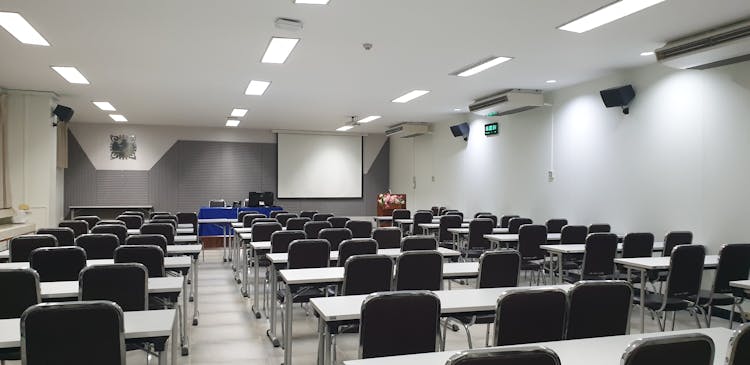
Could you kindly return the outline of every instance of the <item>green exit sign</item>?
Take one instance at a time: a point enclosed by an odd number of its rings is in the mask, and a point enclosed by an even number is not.
[[[485,124],[485,134],[486,136],[497,135],[499,132],[499,128],[498,123],[492,123],[488,124]]]

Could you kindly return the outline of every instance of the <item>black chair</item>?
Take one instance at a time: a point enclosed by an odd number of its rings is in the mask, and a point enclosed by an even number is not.
[[[627,334],[630,323],[630,316],[633,291],[632,286],[624,281],[579,281],[568,292],[568,311],[566,339],[575,339],[623,335]]]
[[[490,212],[478,212],[474,214],[473,218],[478,218],[483,215],[485,216],[494,215]]]
[[[664,246],[663,257],[670,256],[675,246],[688,244],[692,244],[693,235],[692,232],[686,231],[671,231],[665,236],[664,241]]]
[[[346,223],[351,219],[347,217],[336,216],[327,218],[327,221],[332,224],[332,228],[345,228]]]
[[[95,228],[96,226],[105,225],[117,225],[126,226],[126,223],[123,221],[115,219],[107,219],[105,220],[101,220],[96,223]]]
[[[311,218],[304,217],[301,217],[297,218],[291,218],[287,220],[286,225],[287,230],[295,230],[304,231],[304,227],[305,223],[310,222]]]
[[[494,341],[493,346],[500,346],[553,341],[558,341],[564,338],[566,312],[567,308],[567,298],[565,292],[559,289],[511,289],[498,297],[494,329]]]
[[[383,249],[396,248],[400,248],[402,233],[400,229],[396,227],[380,227],[374,229],[372,233],[372,238],[377,241],[379,248]]]
[[[561,228],[560,234],[561,232],[560,244],[584,244],[586,240],[588,233],[588,227],[579,225],[567,225]]]
[[[281,214],[277,214],[274,218],[276,218],[279,223],[283,225],[281,226],[287,227],[287,223],[289,219],[295,218],[299,218],[296,214],[288,213],[279,213]]]
[[[395,290],[399,291],[406,290],[442,290],[443,258],[441,254],[435,251],[412,251],[408,252],[404,252],[396,258]]]
[[[149,220],[152,219],[154,219],[156,216],[171,215],[171,212],[161,211],[154,211],[149,214]]]
[[[86,234],[89,233],[89,226],[87,222],[83,220],[64,220],[59,223],[57,227],[64,227],[73,229],[75,237],[77,237],[82,234]]]
[[[520,255],[517,251],[509,250],[503,250],[501,251],[489,251],[482,254],[479,259],[479,273],[476,288],[495,288],[516,287],[518,283],[521,261]],[[490,325],[494,322],[495,314],[479,314],[477,315],[463,315],[453,316],[452,319],[461,323],[465,328],[469,349],[473,348],[469,327],[475,324],[486,324],[486,329],[485,346],[489,346],[489,337]],[[447,333],[448,321],[444,321],[443,339]]]
[[[653,253],[654,239],[654,235],[651,233],[644,232],[642,233],[627,233],[623,239],[623,247],[621,257],[624,258],[651,257]],[[631,274],[629,278],[625,278],[632,282],[640,282],[640,275]],[[625,268],[618,265],[618,269],[620,276],[627,275],[628,270]]]
[[[677,311],[686,310],[693,313],[698,328],[700,328],[696,303],[692,301],[698,295],[704,268],[705,248],[701,245],[678,245],[673,249],[670,260],[670,265],[664,294],[658,293],[645,293],[645,301],[642,305],[655,314],[661,330],[665,331],[667,318],[665,314],[663,321],[660,314],[673,311],[672,331],[674,328]],[[635,303],[640,304],[640,296],[636,295],[633,299]]]
[[[38,273],[34,270],[30,269],[0,269],[0,292],[4,293],[3,300],[0,300],[0,319],[20,318],[21,314],[29,307],[41,302],[40,285],[40,281]],[[12,360],[6,358],[1,360]],[[0,352],[1,357],[3,352]]]
[[[499,221],[497,216],[492,214],[480,214],[477,216],[474,217],[477,218],[482,218],[491,219],[493,222],[493,228],[496,227],[498,227],[498,221]]]
[[[345,227],[351,230],[353,238],[371,238],[373,227],[373,225],[371,221],[354,220],[350,220],[346,222]]]
[[[589,225],[588,232],[589,234],[596,233],[607,233],[611,232],[611,227],[609,224],[601,223],[597,223]]]
[[[54,303],[38,304],[26,310],[21,317],[21,344],[22,362],[26,365],[49,364],[125,364],[125,352],[123,314],[122,309],[114,303],[105,301]]]
[[[734,335],[730,342],[729,352],[727,356],[727,365],[739,365],[750,364],[750,325],[745,324],[735,331]]]
[[[102,219],[101,218],[97,216],[79,216],[72,218],[75,220],[81,220],[87,222],[89,229],[95,226],[97,222],[98,222]]]
[[[153,278],[166,276],[164,261],[164,251],[159,247],[155,245],[128,245],[118,247],[114,253],[114,263],[137,263],[142,265],[146,268],[148,276]]]
[[[149,223],[154,224],[165,223],[171,225],[176,231],[177,227],[177,223],[176,219],[160,218],[154,218],[149,220]]]
[[[140,234],[138,235],[129,235],[125,241],[125,245],[152,245],[160,247],[165,254],[167,251],[167,240],[165,236],[157,234]]]
[[[134,215],[121,215],[116,218],[119,221],[124,222],[127,229],[140,229],[140,228],[143,224],[143,220],[142,216]]]
[[[126,211],[125,211],[120,215],[135,215],[139,216],[144,219],[145,219],[146,215],[143,211],[139,211],[130,210]]]
[[[436,351],[436,342],[440,312],[440,300],[431,292],[383,292],[370,295],[363,301],[360,318],[360,359],[430,352]]]
[[[457,210],[448,210],[443,213],[446,215],[456,215],[461,217],[461,218],[463,222],[463,217],[464,217],[463,213]]]
[[[570,270],[563,278],[565,282],[574,283],[580,280],[604,280],[613,278],[615,265],[614,260],[617,253],[617,235],[610,233],[593,233],[588,235],[585,246],[584,258],[581,270]]]
[[[54,236],[57,240],[58,246],[73,246],[76,235],[72,228],[64,227],[60,227],[56,228],[43,228],[37,230],[36,234],[48,234]]]
[[[511,218],[508,225],[508,233],[511,234],[518,234],[519,232],[520,227],[524,225],[529,225],[534,224],[532,220],[528,218],[523,218],[518,217],[514,218]],[[546,230],[546,225],[545,227],[545,232]]]
[[[36,249],[31,252],[30,259],[30,267],[38,272],[40,281],[44,282],[63,281],[72,281],[77,280],[80,272],[87,264],[86,262],[87,258],[86,253],[81,247],[71,246],[63,247],[45,247]]]
[[[253,214],[260,215],[261,213],[257,211],[249,210],[247,211],[239,211],[237,214],[237,221],[239,222],[243,222],[244,215],[245,216],[249,214]],[[266,216],[264,215],[263,215],[264,217]]]
[[[145,266],[138,263],[117,263],[113,264],[89,266],[80,272],[79,283],[79,301],[96,300],[105,300],[113,302],[120,306],[123,311],[141,311],[148,310],[148,274]]]
[[[271,218],[275,218],[280,214],[286,214],[289,212],[282,210],[274,210],[269,213],[269,217]]]
[[[248,228],[252,226],[256,219],[264,219],[268,218],[265,215],[257,213],[247,212],[242,212],[244,213],[241,219],[242,224],[243,222],[243,227],[244,227]]]
[[[391,214],[392,218],[392,224],[396,224],[395,220],[400,219],[411,219],[411,211],[407,209],[394,209]],[[407,230],[408,232],[409,225],[402,225],[402,227],[405,231],[402,233],[408,233]]]
[[[28,235],[18,236],[11,239],[8,244],[10,262],[28,262],[32,251],[38,248],[45,247],[55,247],[58,245],[57,240],[54,236],[47,234],[37,234],[35,235]]]
[[[430,211],[419,211],[414,214],[413,220],[412,231],[413,234],[418,234],[419,224],[432,223],[433,216]]]
[[[178,226],[182,224],[190,224],[192,228],[192,234],[197,236],[198,222],[198,218],[196,212],[179,212],[176,214]]]
[[[455,247],[452,233],[447,230],[453,228],[459,228],[462,226],[463,220],[462,218],[456,215],[445,215],[440,217],[438,232],[438,240],[441,247],[449,248],[454,249]]]
[[[509,224],[511,219],[515,218],[519,218],[519,216],[517,215],[505,215],[500,217],[500,227],[503,228],[509,228]]]
[[[120,245],[118,237],[114,234],[106,233],[96,234],[92,233],[92,234],[81,235],[75,240],[76,245],[82,248],[86,251],[86,255],[88,260],[97,259],[112,259],[116,248]]]
[[[306,238],[304,231],[298,230],[288,230],[284,231],[277,231],[272,234],[270,240],[272,253],[287,253],[290,243],[296,240],[302,240]]]
[[[209,207],[225,207],[226,205],[226,204],[225,200],[221,199],[219,200],[210,200],[209,203]]]
[[[711,290],[700,290],[697,300],[697,305],[704,313],[706,321],[707,327],[711,327],[712,310],[714,306],[731,306],[729,323],[731,328],[733,322],[735,309],[741,310],[740,306],[742,298],[744,298],[743,291],[733,288],[728,284],[732,281],[741,280],[746,280],[750,272],[750,244],[727,244],[722,246],[719,252],[719,261],[715,273],[713,284]],[[696,302],[695,298],[691,298],[691,301]],[[740,298],[739,302],[734,298]]]
[[[147,223],[142,226],[140,232],[142,234],[156,234],[161,235],[165,237],[167,241],[167,245],[174,245],[175,229],[172,225],[164,223]]]
[[[423,250],[434,251],[438,249],[436,237],[429,235],[415,235],[413,236],[408,236],[401,239],[401,246],[400,248],[402,252],[411,251],[421,251]]]
[[[547,235],[546,226],[540,225],[527,224],[519,228],[518,237],[518,250],[522,259],[521,270],[531,272],[529,279],[530,285],[534,278],[534,272],[537,276],[537,284],[539,284],[543,275],[543,265],[545,257],[545,251],[539,247],[547,243]],[[511,224],[517,220],[517,218],[511,221]]]
[[[326,239],[330,243],[331,251],[339,251],[339,246],[343,241],[348,240],[352,238],[352,233],[349,229],[345,228],[325,228],[320,230],[318,234],[318,238],[322,239]]]
[[[299,217],[304,218],[308,218],[311,220],[313,219],[314,215],[318,213],[318,211],[301,211],[299,215]]]
[[[127,237],[127,229],[124,225],[110,224],[104,224],[102,225],[98,225],[92,228],[91,231],[92,234],[106,234],[108,233],[117,236],[119,244],[124,244],[125,240]]]
[[[314,239],[318,238],[318,235],[320,231],[327,228],[331,228],[331,224],[326,221],[309,221],[304,224],[303,229],[308,239]]]
[[[260,222],[252,225],[251,232],[252,240],[256,242],[265,241],[271,241],[271,237],[273,233],[283,230],[282,225],[277,222]]]
[[[342,241],[338,248],[339,255],[338,258],[338,266],[344,266],[347,260],[352,256],[358,255],[377,254],[378,250],[378,243],[374,239],[368,238],[359,238],[355,239],[349,239]]]
[[[341,295],[360,295],[390,291],[393,279],[393,260],[389,257],[384,255],[370,254],[359,254],[348,257],[344,265],[339,265],[344,267],[344,278]]]
[[[327,213],[317,213],[313,215],[312,220],[315,221],[327,221],[327,219],[334,216],[333,214]]]
[[[550,349],[540,346],[526,346],[524,347],[516,347],[508,349],[486,349],[468,350],[462,351],[453,355],[447,360],[446,365],[517,365],[521,364],[526,365],[560,365],[561,361],[556,353]]]
[[[568,220],[566,219],[550,219],[546,221],[547,232],[550,233],[561,233],[563,228],[564,227],[568,225]]]
[[[714,343],[712,339],[706,335],[694,333],[687,334],[656,337],[640,339],[632,342],[623,355],[621,365],[642,365],[665,364],[696,365],[709,365],[714,364]]]
[[[463,251],[464,258],[474,259],[478,258],[487,250],[491,248],[491,243],[483,236],[492,233],[495,226],[494,222],[488,218],[475,218],[469,224],[469,231],[466,243],[466,247]]]

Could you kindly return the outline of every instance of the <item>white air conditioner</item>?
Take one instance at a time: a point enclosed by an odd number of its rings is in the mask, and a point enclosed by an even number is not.
[[[750,60],[750,19],[694,35],[670,42],[663,47],[655,51],[657,60],[668,66],[681,69],[706,69],[744,61]]]
[[[486,116],[500,116],[518,113],[544,105],[544,99],[541,91],[534,90],[508,89],[497,93],[477,100],[469,106],[469,110],[473,113],[480,114]]]
[[[401,138],[409,138],[414,137],[425,134],[429,132],[429,125],[422,123],[399,123],[388,128],[385,132],[386,136],[397,136]]]

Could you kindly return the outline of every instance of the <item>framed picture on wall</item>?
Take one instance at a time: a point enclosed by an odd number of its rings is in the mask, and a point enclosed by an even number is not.
[[[110,135],[110,160],[119,159],[123,160],[130,159],[136,160],[136,152],[137,148],[135,135],[128,135],[122,134],[120,135]]]

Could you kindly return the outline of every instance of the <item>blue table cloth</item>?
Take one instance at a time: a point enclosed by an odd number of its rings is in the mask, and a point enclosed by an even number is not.
[[[220,207],[201,207],[198,213],[198,219],[225,218],[236,219],[239,212],[248,211],[255,211],[270,217],[271,210],[272,211],[284,210],[278,206],[265,206],[263,207],[248,207],[244,208]],[[224,231],[221,224],[200,224],[199,236],[222,236]],[[229,231],[231,236],[231,228]]]

